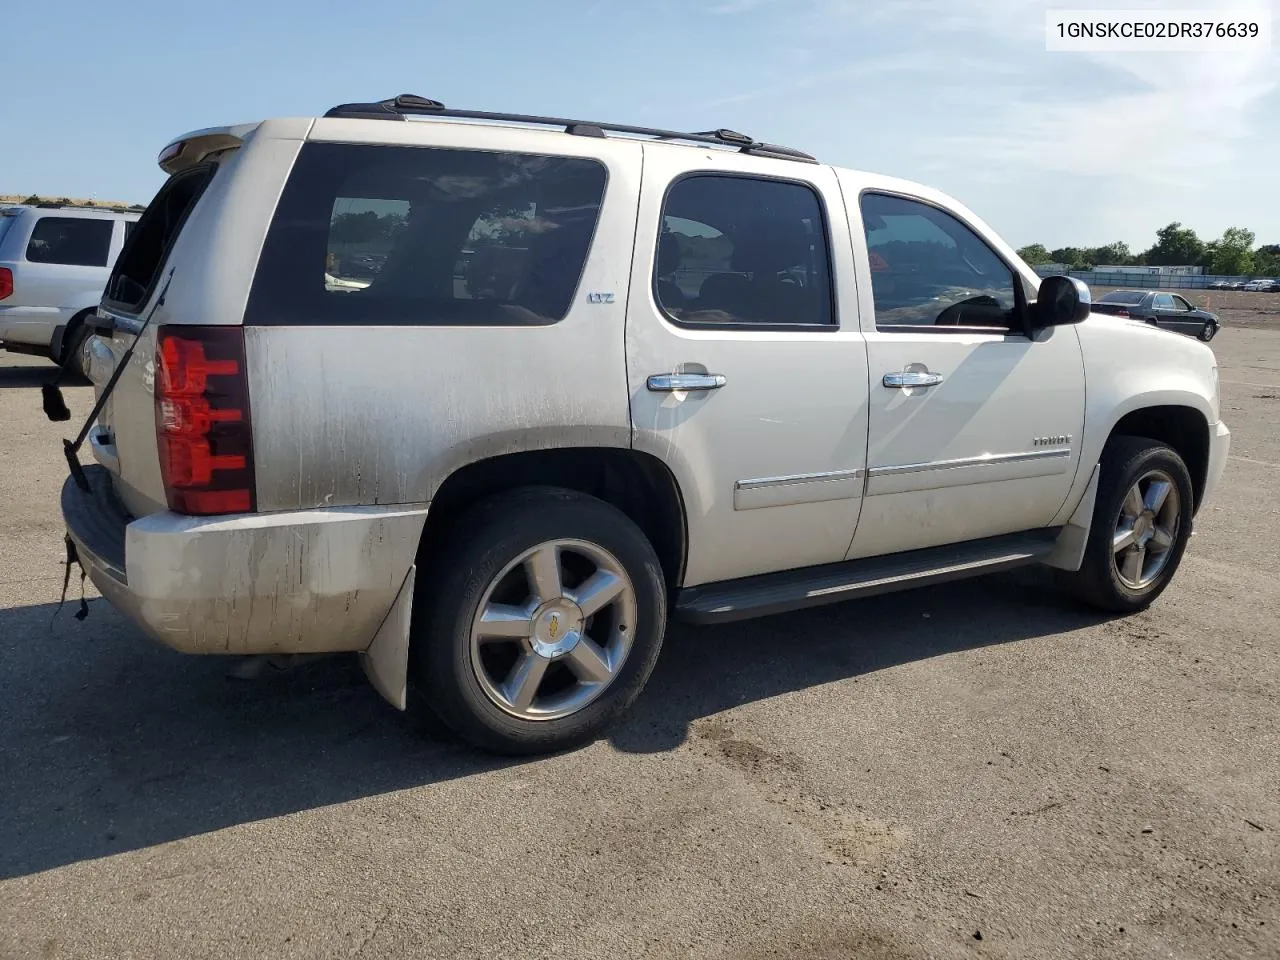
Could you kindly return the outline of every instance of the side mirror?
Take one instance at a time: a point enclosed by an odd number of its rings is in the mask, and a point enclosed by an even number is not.
[[[1080,279],[1064,276],[1051,276],[1043,280],[1039,287],[1036,302],[1030,305],[1029,316],[1032,334],[1050,326],[1079,323],[1089,316],[1092,301],[1088,286]]]

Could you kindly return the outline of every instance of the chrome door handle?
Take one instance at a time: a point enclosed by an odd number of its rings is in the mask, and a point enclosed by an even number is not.
[[[705,391],[714,390],[724,386],[727,381],[725,375],[681,373],[679,374],[656,374],[648,377],[646,385],[648,390],[654,392]]]
[[[939,385],[944,379],[941,374],[918,371],[901,371],[903,372],[886,373],[882,380],[884,387],[897,388],[924,387]]]

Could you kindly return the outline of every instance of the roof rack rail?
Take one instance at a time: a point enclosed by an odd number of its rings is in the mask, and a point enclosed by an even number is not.
[[[644,127],[542,116],[491,112],[448,108],[438,101],[410,94],[403,95],[376,102],[340,104],[327,111],[324,117],[393,120],[405,120],[407,115],[428,116],[561,127],[567,134],[600,138],[612,133],[669,141],[704,143],[737,148],[738,152],[750,155],[817,163],[816,157],[792,148],[756,141],[747,135],[728,129],[691,133]]]

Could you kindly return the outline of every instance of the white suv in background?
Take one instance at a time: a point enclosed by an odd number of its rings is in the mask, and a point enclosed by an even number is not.
[[[87,207],[51,206],[15,206],[0,208],[0,345],[10,351],[46,356],[83,374],[82,347],[89,331],[83,321],[94,313],[113,265],[139,213]]]

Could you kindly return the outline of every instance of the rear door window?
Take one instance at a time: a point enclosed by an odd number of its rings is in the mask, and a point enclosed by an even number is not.
[[[667,192],[653,278],[654,298],[669,318],[682,325],[723,325],[830,328],[835,324],[826,223],[820,199],[812,188],[802,183],[731,175],[696,174],[676,181]]]
[[[59,217],[46,216],[39,219],[34,226],[26,251],[26,259],[31,262],[83,266],[103,267],[107,265],[114,221],[103,219]]]
[[[246,312],[246,323],[266,325],[291,324],[468,325],[554,323],[568,314],[588,256],[605,191],[606,169],[594,159],[437,148],[311,143],[303,147],[282,196],[264,246]]]

